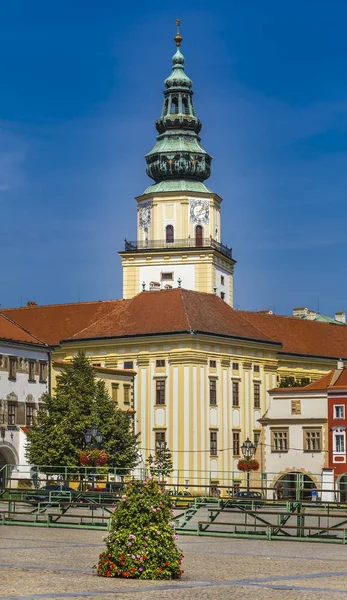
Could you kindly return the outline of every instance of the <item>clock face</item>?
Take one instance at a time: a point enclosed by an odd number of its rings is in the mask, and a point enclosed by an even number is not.
[[[207,224],[209,221],[209,203],[207,199],[199,198],[190,199],[190,220],[192,223],[203,224]]]
[[[151,222],[152,205],[152,201],[148,201],[141,204],[139,210],[139,224],[142,229],[146,229],[150,226]]]

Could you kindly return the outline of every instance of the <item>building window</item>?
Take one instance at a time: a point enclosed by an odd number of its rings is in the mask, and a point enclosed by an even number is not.
[[[225,280],[224,276],[221,276],[221,285],[224,285],[225,281]]]
[[[239,363],[235,362],[233,362],[232,365],[232,369],[236,371],[239,371]]]
[[[197,225],[195,229],[195,239],[196,247],[198,248],[203,246],[203,229],[201,225]]]
[[[165,367],[165,360],[163,359],[160,359],[156,360],[156,367]]]
[[[124,364],[124,369],[133,369],[133,361],[125,361]]]
[[[42,383],[46,383],[47,379],[47,362],[40,361],[39,366],[39,381]]]
[[[334,453],[341,454],[345,453],[345,435],[343,434],[338,433],[334,433]]]
[[[345,413],[344,409],[344,405],[334,405],[334,418],[337,419],[344,419]]]
[[[8,378],[12,380],[16,380],[17,361],[17,358],[15,357],[9,357],[9,373]]]
[[[260,408],[260,384],[258,383],[254,383],[254,408]]]
[[[217,404],[216,391],[216,380],[214,379],[210,379],[210,405],[215,405]]]
[[[16,404],[12,403],[9,403],[8,406],[8,425],[15,425],[16,423]]]
[[[173,281],[174,277],[174,273],[172,272],[162,272],[161,275],[161,280],[164,281]]]
[[[155,434],[155,447],[157,450],[157,447],[164,443],[165,443],[165,431],[156,431]]]
[[[301,400],[297,399],[298,400],[292,400],[291,403],[291,414],[296,415],[300,415],[301,413]]]
[[[210,455],[214,456],[217,455],[217,431],[210,431]]]
[[[116,403],[118,403],[118,394],[119,384],[117,383],[113,383],[111,384],[112,394],[112,400]]]
[[[310,452],[316,452],[321,451],[321,429],[316,429],[318,430],[305,430],[304,433],[304,445],[305,451]]]
[[[178,99],[177,97],[173,97],[171,101],[171,108],[170,113],[173,114],[178,114],[179,110],[178,103]]]
[[[174,241],[174,229],[173,225],[167,225],[165,230],[166,232],[166,243],[173,243]]]
[[[232,404],[234,407],[238,407],[239,405],[239,382],[237,381],[233,381],[232,384]]]
[[[35,361],[31,360],[29,360],[28,365],[28,380],[31,382],[35,382]]]
[[[256,430],[254,430],[253,433],[254,445],[257,446],[259,442],[260,436],[260,431]]]
[[[258,365],[254,365],[253,368],[254,373],[260,373],[260,366]]]
[[[214,360],[210,360],[210,368],[216,368],[216,361]]]
[[[26,426],[29,427],[33,427],[34,425],[34,405],[32,404],[26,404]]]
[[[224,292],[220,292],[221,299],[224,300],[225,298],[225,293]]]
[[[241,485],[241,481],[239,480],[234,480],[233,485],[233,493],[234,495],[238,493],[240,491]]]
[[[240,432],[233,432],[232,436],[233,444],[233,456],[235,457],[240,456]]]
[[[123,387],[124,389],[124,404],[129,404],[130,402],[130,385],[125,385],[125,383]]]
[[[274,430],[271,432],[272,436],[272,442],[271,446],[272,452],[287,452],[288,450],[288,440],[289,434],[288,430],[284,429],[282,430]]]
[[[164,405],[165,403],[165,380],[157,380],[156,383],[156,404],[159,405]]]

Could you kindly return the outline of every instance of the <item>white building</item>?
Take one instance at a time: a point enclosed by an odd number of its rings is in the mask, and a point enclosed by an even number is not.
[[[30,478],[30,468],[25,457],[26,432],[34,423],[41,396],[49,390],[49,370],[50,350],[48,346],[2,313],[0,313],[0,486],[4,485],[7,473],[4,465],[13,465],[12,476],[20,478]],[[15,472],[19,465],[23,466],[17,474]]]
[[[316,382],[303,388],[277,388],[269,391],[269,407],[261,421],[263,428],[264,468],[267,474],[267,489],[276,488],[278,497],[295,499],[299,489],[304,490],[305,497],[311,497],[312,490],[327,489],[327,469],[329,465],[327,449],[328,445],[328,412],[326,391],[316,389]]]

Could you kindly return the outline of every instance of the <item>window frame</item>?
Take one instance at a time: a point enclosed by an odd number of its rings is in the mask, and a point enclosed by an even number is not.
[[[271,453],[287,453],[289,450],[289,427],[285,428],[281,428],[271,429]],[[282,441],[284,441],[283,447],[278,447],[281,445],[276,443],[280,441],[280,437],[277,441],[277,436],[282,436]]]
[[[166,442],[166,431],[164,430],[157,430],[156,432],[155,430],[154,441],[155,447],[155,451],[157,451],[158,446],[161,444]],[[163,438],[164,439],[159,439],[159,437]]]
[[[217,379],[213,377],[212,376],[209,380],[209,402],[210,406],[216,406],[217,404]]]
[[[17,375],[17,357],[13,356],[9,356],[8,371],[8,379],[12,381],[16,381]]]
[[[218,454],[218,430],[214,429],[210,429],[210,456],[217,456]]]
[[[26,407],[25,416],[26,427],[33,427],[35,424],[35,405],[31,403],[26,403]]]
[[[124,370],[133,370],[134,362],[132,361],[124,361],[123,366],[124,364]],[[127,365],[132,365],[130,366],[125,366]]]
[[[118,397],[119,387],[119,383],[112,382],[111,385],[111,396],[113,401],[118,404]]]
[[[261,407],[261,390],[260,383],[258,382],[253,382],[253,405],[254,409],[260,409]]]
[[[166,363],[165,359],[156,359],[156,368],[161,368],[165,367]]]
[[[131,385],[129,384],[123,384],[123,403],[126,404],[130,404],[130,395]]]
[[[34,382],[36,381],[35,377],[36,361],[32,359],[28,359],[28,382]]]
[[[336,455],[345,455],[346,453],[346,437],[345,432],[338,431],[334,431],[333,434],[333,454]],[[343,449],[337,449],[337,440],[338,438],[342,440]]]
[[[240,438],[241,432],[239,431],[233,431],[232,434],[232,443],[233,453],[233,457],[239,457],[241,456],[240,451]]]
[[[304,428],[303,433],[304,441],[303,439],[304,452],[309,453],[318,453],[322,452],[322,428]],[[315,445],[315,437],[318,433],[318,442],[319,448],[309,447]]]
[[[240,407],[240,382],[238,381],[233,380],[232,383],[232,406],[235,407]]]
[[[16,425],[17,417],[17,403],[15,402],[8,402],[7,409],[7,424],[11,426],[12,425]]]
[[[46,383],[47,381],[48,366],[46,361],[40,361],[39,364],[39,382],[42,383]]]
[[[165,395],[166,390],[165,379],[156,379],[156,386],[155,393],[156,391],[155,404],[157,406],[162,406],[166,404],[166,400]]]
[[[334,417],[333,418],[337,420],[344,419],[345,417],[345,405],[343,404],[338,404],[333,406],[334,413]],[[338,412],[335,410],[339,408],[340,410],[342,407],[342,416],[337,416],[336,412]]]

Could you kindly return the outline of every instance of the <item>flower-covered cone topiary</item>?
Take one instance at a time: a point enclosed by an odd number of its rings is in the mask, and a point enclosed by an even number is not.
[[[182,573],[181,566],[183,555],[176,545],[176,538],[173,527],[172,501],[154,480],[147,480],[143,483],[133,482],[127,484],[120,502],[112,518],[110,532],[106,539],[106,548],[100,556],[96,568],[98,576],[150,579],[172,579],[181,577]]]

